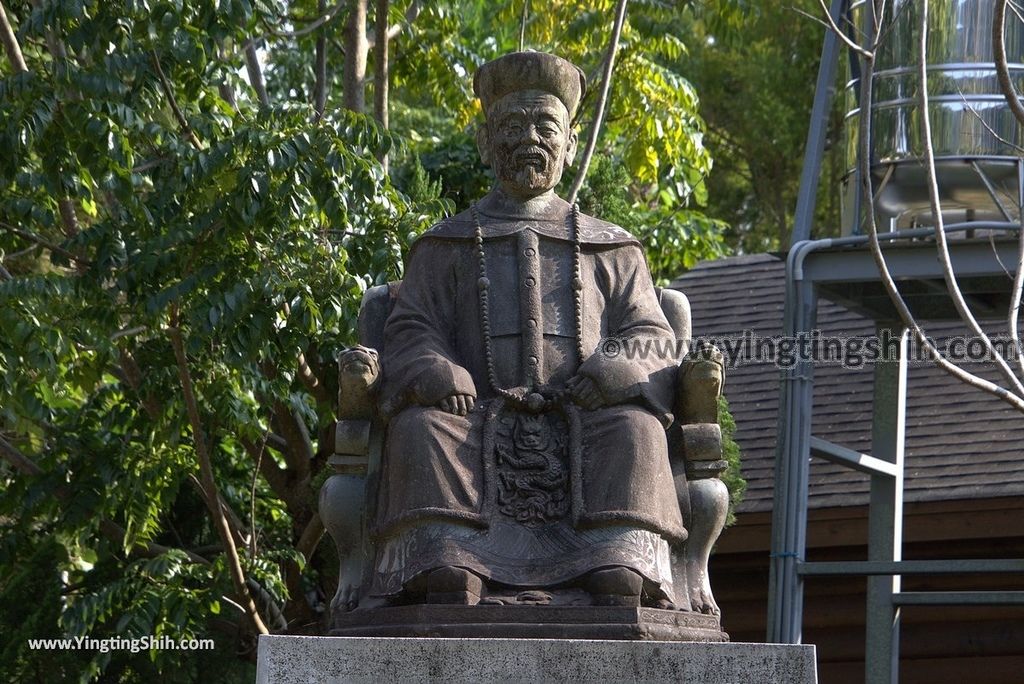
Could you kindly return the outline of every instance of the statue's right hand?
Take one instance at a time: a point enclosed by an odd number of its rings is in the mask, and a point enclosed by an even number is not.
[[[439,403],[439,407],[446,412],[457,415],[464,416],[475,407],[475,399],[472,395],[464,394],[454,394],[445,398]]]

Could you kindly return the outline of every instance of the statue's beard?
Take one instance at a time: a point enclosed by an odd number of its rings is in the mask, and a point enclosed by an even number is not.
[[[561,167],[549,153],[530,150],[503,155],[502,159],[495,170],[498,178],[505,186],[521,194],[540,194],[556,186],[561,176]]]

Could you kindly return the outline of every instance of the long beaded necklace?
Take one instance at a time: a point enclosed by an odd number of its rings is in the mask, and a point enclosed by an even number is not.
[[[475,227],[475,239],[479,268],[478,286],[481,323],[488,380],[492,390],[499,396],[534,413],[551,408],[555,402],[559,401],[563,392],[554,392],[546,396],[540,392],[538,388],[531,387],[519,392],[500,387],[497,380],[492,349],[489,302],[489,293],[490,283],[487,274],[483,232],[476,204],[470,205]],[[574,333],[578,363],[582,364],[584,357],[584,349],[582,337],[582,307],[581,246],[579,231],[579,207],[574,202],[570,213],[573,250],[573,277],[572,284],[574,303]]]

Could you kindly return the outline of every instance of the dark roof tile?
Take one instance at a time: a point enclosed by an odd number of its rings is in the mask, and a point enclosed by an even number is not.
[[[1024,422],[1019,414],[998,399],[969,388],[929,362],[911,363],[908,372],[905,499],[915,502],[1024,494]],[[749,255],[702,263],[670,285],[686,293],[691,303],[695,337],[740,339],[746,329],[761,337],[781,336],[784,299],[784,262],[771,255]],[[777,437],[780,371],[772,362],[744,363],[729,369],[724,390],[737,424],[736,440],[742,451],[743,473],[749,484],[740,511],[767,511],[772,509],[774,462]],[[870,453],[873,375],[870,364],[858,370],[845,369],[836,365],[818,364],[815,370],[813,433],[843,446]],[[810,506],[814,508],[860,505],[867,503],[869,478],[864,474],[814,459],[810,471]],[[875,323],[822,297],[818,309],[818,326],[824,333],[847,336],[874,334]],[[939,341],[966,334],[964,325],[947,321],[927,324],[926,332]],[[989,365],[974,364],[969,369],[993,381],[999,381],[998,371]],[[1001,330],[997,321],[990,332],[997,334]]]

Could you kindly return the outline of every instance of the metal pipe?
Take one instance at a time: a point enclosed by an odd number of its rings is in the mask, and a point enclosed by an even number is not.
[[[794,228],[791,240],[791,246],[809,239],[813,221],[822,160],[826,140],[828,123],[828,113],[831,106],[833,88],[839,55],[839,39],[830,31],[826,31],[816,84],[815,96],[812,109],[811,121],[806,142],[797,205],[794,218]],[[836,25],[840,25],[847,8],[848,0],[833,0],[829,12]]]

